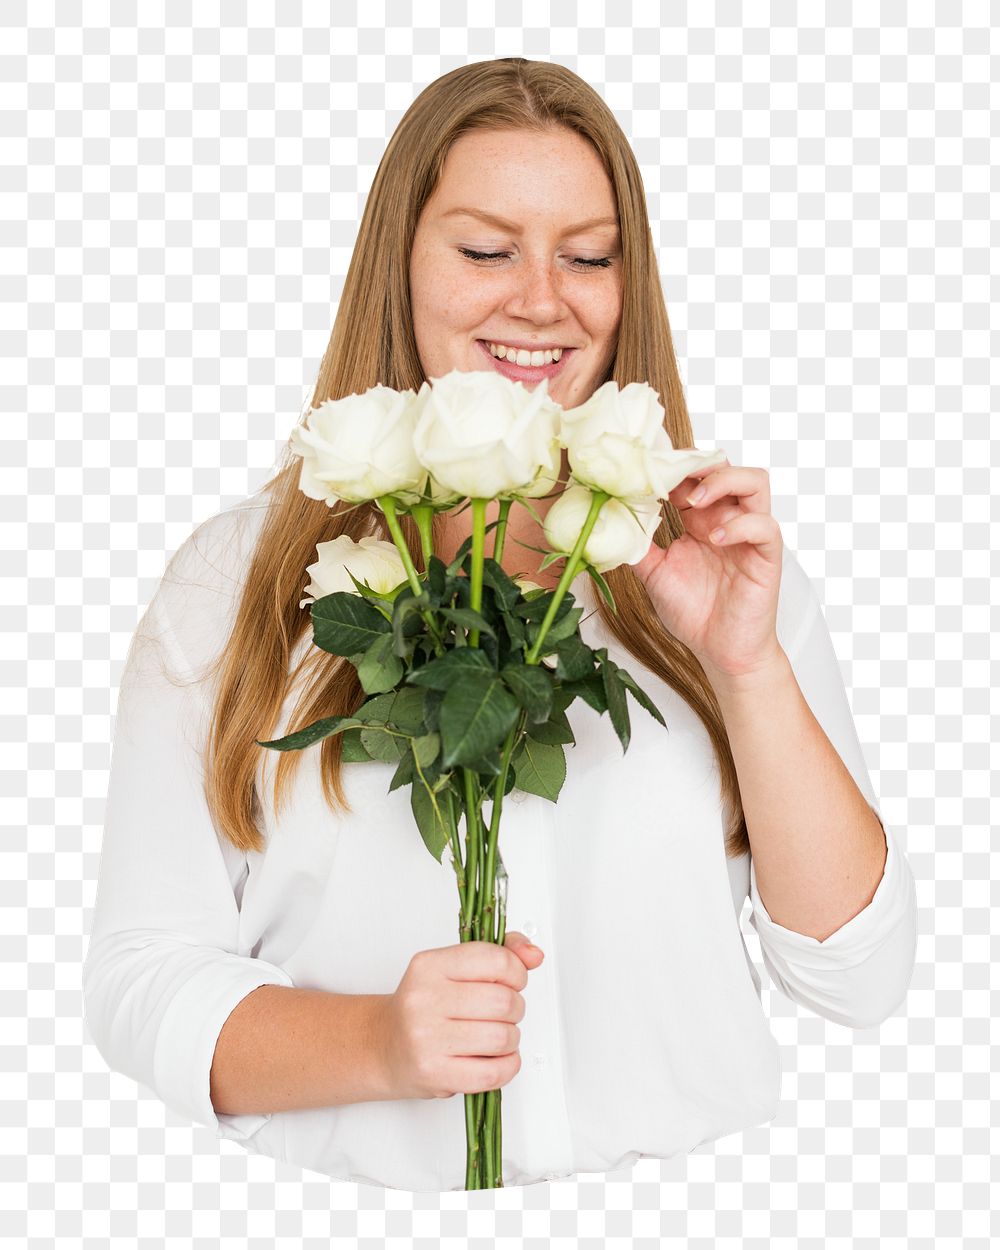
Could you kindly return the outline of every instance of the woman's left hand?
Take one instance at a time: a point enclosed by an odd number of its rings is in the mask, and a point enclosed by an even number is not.
[[[734,466],[727,460],[684,478],[666,497],[680,512],[686,531],[664,550],[654,543],[635,568],[661,621],[673,636],[689,647],[708,672],[734,676],[755,672],[783,653],[775,632],[783,543],[778,523],[771,513],[769,476],[764,468]],[[692,505],[687,498],[703,485],[705,494]],[[719,542],[709,536],[719,527],[726,531]]]

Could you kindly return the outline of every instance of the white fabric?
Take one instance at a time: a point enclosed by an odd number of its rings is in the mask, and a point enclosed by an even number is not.
[[[430,858],[414,825],[407,786],[387,793],[394,766],[378,762],[345,764],[343,781],[354,813],[338,819],[322,798],[317,746],[306,750],[289,804],[276,824],[265,803],[266,851],[244,856],[216,832],[205,803],[200,752],[210,704],[206,681],[179,685],[223,646],[264,509],[249,499],[202,524],[174,557],[135,635],[120,690],[99,883],[84,977],[85,1014],[91,1036],[108,1065],[152,1089],[169,1108],[252,1150],[340,1179],[424,1192],[465,1188],[464,1098],[376,1102],[262,1115],[216,1116],[208,1092],[215,1042],[230,1011],[255,987],[269,983],[348,993],[392,993],[416,950],[456,943],[458,898],[453,868]],[[559,803],[514,791],[505,802],[500,849],[509,877],[507,929],[525,930],[545,951],[544,963],[529,973],[521,1031],[522,1069],[502,1092],[504,1184],[526,1184],[582,1172],[615,1170],[643,1156],[668,1158],[777,1115],[781,1065],[738,919],[748,892],[767,970],[791,1000],[852,1028],[878,1024],[903,1003],[915,959],[916,899],[909,863],[889,828],[885,873],[871,904],[822,943],[773,923],[762,905],[749,857],[726,860],[716,762],[706,732],[689,706],[602,631],[596,612],[583,618],[582,636],[628,669],[661,710],[670,732],[629,698],[633,739],[625,755],[609,721],[578,699],[567,711],[576,737]],[[811,707],[874,810],[878,810],[825,621],[812,584],[786,544],[777,631]],[[578,601],[595,607],[594,586],[584,574],[572,586]],[[264,751],[259,780],[267,796],[278,753]]]

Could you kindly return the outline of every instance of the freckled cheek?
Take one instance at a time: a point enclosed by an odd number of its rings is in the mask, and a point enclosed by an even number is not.
[[[464,300],[460,285],[452,281],[432,277],[428,280],[417,282],[410,292],[414,317],[429,327],[448,328],[459,326],[469,316],[468,301]]]
[[[601,312],[601,322],[606,336],[612,341],[616,340],[620,329],[621,317],[621,303],[618,301],[610,306],[605,305]]]
[[[488,298],[484,292],[475,290],[475,286],[460,282],[449,281],[441,283],[436,293],[436,303],[433,316],[443,325],[457,331],[465,331],[478,325],[496,301]]]

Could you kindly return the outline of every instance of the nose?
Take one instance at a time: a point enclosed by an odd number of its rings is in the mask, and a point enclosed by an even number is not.
[[[558,321],[566,314],[566,303],[561,291],[562,276],[553,262],[543,259],[527,259],[511,272],[511,290],[505,303],[505,311],[510,315],[542,325]]]

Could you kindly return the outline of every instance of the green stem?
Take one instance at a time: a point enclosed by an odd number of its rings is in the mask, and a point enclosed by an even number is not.
[[[472,537],[472,560],[470,578],[470,607],[477,612],[481,609],[485,536],[485,518],[487,502],[486,498],[472,498],[471,502],[473,522]],[[479,629],[472,628],[469,634],[469,646],[479,646]]]
[[[595,524],[600,510],[611,496],[607,492],[593,491],[589,512],[576,543],[568,558],[562,574],[558,583],[534,644],[526,654],[525,664],[539,664],[539,654],[546,635],[554,619],[560,603],[570,585],[575,578],[578,566],[582,561],[586,543]]]
[[[462,768],[466,822],[466,858],[463,866],[459,837],[450,794],[443,795],[460,900],[460,941],[494,940],[492,921],[496,852],[502,796],[515,737],[513,730],[506,740],[499,789],[495,793],[488,848],[483,847],[482,798],[474,771]],[[501,1184],[500,1110],[499,1091],[485,1091],[464,1096],[467,1144],[466,1189],[493,1188]],[[472,499],[473,533],[470,585],[470,606],[476,611],[481,610],[484,560],[486,499]],[[399,524],[394,500],[387,495],[378,500],[416,596],[424,591]],[[420,534],[425,569],[429,569],[429,558],[433,552],[431,507],[417,504],[411,511]],[[502,556],[505,527],[511,501],[501,501],[501,521],[493,550]],[[479,630],[469,630],[468,645],[479,646]],[[436,637],[436,649],[441,653],[440,639]],[[430,613],[423,614],[430,628]]]
[[[454,816],[450,789],[447,795],[447,810],[458,884],[460,905],[460,942],[473,941],[470,900],[474,897],[475,839],[469,836],[470,823],[467,816],[466,825],[467,859],[469,871],[461,864],[461,852],[458,839],[457,822]],[[479,1130],[479,1108],[480,1094],[466,1093],[464,1097],[464,1108],[466,1129],[467,1153],[465,1188],[471,1190],[480,1188],[479,1178],[482,1159],[481,1140]]]
[[[461,865],[461,853],[450,788],[446,796],[446,809],[458,883],[460,906],[460,942],[467,942],[475,939],[472,921],[472,912],[475,902],[476,868],[478,861],[477,848],[475,806],[469,804],[473,793],[471,772],[465,769],[467,867]],[[483,1093],[465,1093],[464,1098],[467,1150],[465,1189],[470,1190],[482,1188],[481,1175],[484,1160],[481,1127]]]
[[[420,535],[423,559],[425,569],[429,570],[429,563],[430,557],[433,553],[433,516],[434,510],[432,506],[427,504],[419,504],[411,508],[411,514],[414,518]]]
[[[491,920],[493,908],[492,897],[498,823],[497,802],[491,825],[486,879],[480,886],[478,879],[483,858],[481,796],[473,770],[463,768],[466,826],[466,860],[463,865],[458,830],[450,790],[441,795],[452,851],[460,903],[460,941],[486,939],[487,931],[484,925],[484,900],[490,898],[489,906],[485,908],[485,920]],[[467,1144],[466,1190],[502,1186],[500,1144],[500,1115],[499,1090],[464,1095]],[[395,500],[388,494],[377,499],[400,555],[413,595],[420,595],[425,591],[399,523]],[[481,609],[486,499],[473,500],[473,531],[471,603],[476,612]],[[418,504],[411,511],[420,535],[424,566],[427,570],[433,550],[432,507]],[[443,654],[442,639],[434,625],[432,612],[421,613],[434,639],[436,653]],[[512,739],[508,736],[502,777],[506,777]],[[472,630],[469,636],[469,645],[479,645],[479,630]],[[501,527],[499,545],[502,554],[503,532]],[[505,522],[509,503],[502,514]],[[492,924],[488,940],[492,940]]]
[[[480,922],[481,899],[483,887],[479,880],[483,855],[482,838],[481,802],[474,772],[468,768],[462,768],[465,797],[467,857],[466,891],[463,903],[462,940],[486,940]],[[488,1138],[484,1134],[484,1117],[488,1090],[465,1096],[468,1153],[467,1160],[467,1188],[491,1188],[489,1179],[491,1152]]]
[[[494,917],[496,862],[500,823],[507,777],[513,752],[520,740],[520,736],[526,720],[526,713],[522,710],[508,734],[504,744],[501,763],[501,770],[494,784],[491,817],[486,850],[479,910],[479,934],[488,933],[492,936],[495,930]],[[501,935],[500,944],[505,939]]]
[[[479,838],[478,833],[479,823],[474,776],[471,769],[463,767],[462,773],[465,795],[466,833],[466,890],[464,899],[461,929],[464,940],[476,940],[480,937],[475,922],[478,918],[477,909],[477,890],[479,866]]]
[[[420,575],[414,566],[409,548],[399,523],[395,501],[391,495],[377,497],[377,502],[386,518],[387,524],[407,575],[408,582],[415,596],[424,594],[424,586],[420,579]],[[423,548],[425,568],[428,564],[429,554],[433,551],[429,516],[425,519],[418,514],[428,506],[420,505],[415,511]],[[425,609],[420,613],[433,640],[435,651],[438,656],[443,655],[444,649],[441,631],[437,627],[432,613]]]
[[[460,941],[471,940],[471,932],[466,926],[464,921],[466,892],[468,884],[466,865],[463,860],[461,844],[453,802],[453,793],[450,786],[446,786],[441,793],[441,807],[447,825],[454,869],[456,874],[460,905],[459,911],[460,931]]]
[[[496,1142],[497,1098],[498,1090],[485,1091],[484,1146],[486,1169],[485,1188],[495,1188],[499,1161],[496,1156]]]
[[[476,932],[479,940],[493,941],[501,945],[505,942],[506,913],[501,912],[499,934],[495,933],[494,917],[496,869],[499,833],[504,793],[514,747],[519,740],[527,714],[522,711],[505,739],[500,773],[494,785],[491,818],[477,901],[477,915]],[[482,1188],[502,1187],[501,1104],[499,1089],[481,1093],[476,1123],[481,1131],[481,1146],[477,1141],[476,1156],[486,1170]],[[477,847],[481,836],[481,813],[476,823]],[[471,1160],[467,1160],[467,1176],[471,1173]]]
[[[465,1189],[470,1190],[478,1188],[478,1168],[480,1156],[480,1149],[477,1126],[477,1094],[467,1093],[464,1096],[467,1139],[468,1146],[467,1153],[467,1164]]]
[[[503,1187],[502,1163],[502,1089],[498,1089],[495,1093],[498,1110],[496,1130],[496,1155],[498,1163],[497,1166],[497,1187]]]
[[[415,596],[419,596],[424,590],[418,572],[413,563],[409,549],[398,520],[395,501],[391,495],[378,496],[377,502],[386,518],[387,524],[404,566],[409,583]]]
[[[497,564],[501,562],[504,546],[509,512],[513,501],[512,499],[505,499],[500,501],[497,526],[494,532],[494,546],[493,559]]]

